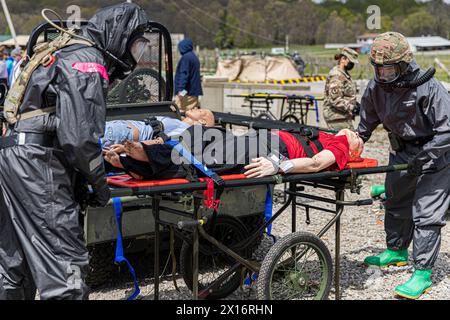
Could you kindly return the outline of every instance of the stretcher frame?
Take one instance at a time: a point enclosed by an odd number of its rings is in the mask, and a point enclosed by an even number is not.
[[[385,173],[407,169],[407,165],[395,165],[374,168],[348,169],[341,172],[325,172],[309,174],[299,174],[283,176],[278,175],[256,179],[227,180],[224,184],[223,188],[231,188],[260,185],[275,185],[285,183],[289,186],[286,192],[288,196],[286,203],[255,233],[238,245],[244,246],[255,238],[277,219],[289,206],[291,207],[292,231],[296,233],[297,207],[302,206],[306,209],[307,220],[309,220],[309,210],[314,209],[334,215],[318,234],[320,238],[335,225],[335,272],[334,283],[337,301],[340,297],[340,277],[341,219],[345,206],[355,206],[370,205],[372,200],[345,201],[345,190],[349,189],[353,192],[359,192],[358,177],[364,175]],[[207,234],[203,226],[200,208],[202,196],[200,192],[207,190],[207,182],[193,182],[183,184],[162,186],[112,189],[112,197],[143,196],[148,196],[152,198],[151,212],[155,221],[154,264],[154,299],[159,300],[159,285],[161,226],[177,227],[184,230],[192,228],[193,260],[193,299],[197,300],[199,296],[198,278],[199,274],[199,238],[203,238],[219,249],[235,259],[238,263],[222,275],[209,287],[203,289],[205,292],[223,279],[242,266],[254,272],[258,272],[259,265],[242,257]],[[164,207],[160,205],[162,195],[175,192],[183,192],[194,193],[194,212],[191,213]],[[335,195],[334,199],[306,194],[304,190],[305,186],[334,191]],[[175,224],[161,219],[160,214],[161,210],[185,218],[190,216],[191,221],[186,221]],[[297,202],[298,197],[335,205],[335,210]]]

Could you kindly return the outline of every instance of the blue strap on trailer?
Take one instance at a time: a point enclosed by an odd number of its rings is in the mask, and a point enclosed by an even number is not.
[[[265,221],[267,222],[272,218],[273,214],[273,200],[272,196],[271,185],[267,185],[267,194],[265,202]],[[258,280],[258,272],[254,272],[245,278],[243,284],[246,286],[250,286]],[[271,233],[272,229],[272,225],[267,226],[267,232],[269,236],[273,239],[274,243],[276,242],[276,238]]]
[[[134,300],[140,294],[140,290],[139,286],[134,269],[128,260],[124,256],[123,244],[122,229],[122,214],[123,212],[122,207],[122,203],[120,198],[116,197],[117,198],[113,198],[113,201],[115,213],[117,228],[118,232],[116,244],[116,249],[115,262],[118,264],[126,263],[131,274],[133,278],[135,289],[133,293],[126,300]]]
[[[267,185],[267,193],[265,203],[265,214],[264,212],[265,217],[265,221],[267,222],[272,218],[273,212],[273,200],[272,196],[271,187],[270,185]],[[267,231],[268,235],[271,235],[272,228],[272,224],[267,227]]]
[[[318,101],[315,96],[309,95],[305,95],[306,98],[311,100],[314,101],[315,108],[316,114],[316,122],[319,123],[320,123],[320,114],[318,105]]]
[[[173,147],[179,154],[182,157],[188,161],[188,163],[193,165],[204,174],[208,177],[210,178],[219,186],[223,185],[224,183],[223,179],[214,172],[208,168],[194,157],[194,155],[184,147],[180,141],[173,140],[169,140],[165,143]]]

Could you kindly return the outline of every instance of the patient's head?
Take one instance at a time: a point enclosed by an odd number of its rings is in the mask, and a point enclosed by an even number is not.
[[[206,109],[194,109],[187,111],[185,114],[185,118],[183,121],[192,125],[199,125],[197,124],[203,125],[207,127],[213,127],[215,123],[215,119],[213,114],[210,110]]]
[[[363,140],[359,137],[358,133],[348,129],[343,129],[336,135],[340,136],[345,135],[347,138],[349,144],[350,156],[352,158],[359,158],[363,152],[364,144]]]

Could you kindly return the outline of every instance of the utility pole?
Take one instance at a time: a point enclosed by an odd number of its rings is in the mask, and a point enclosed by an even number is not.
[[[288,54],[289,52],[289,35],[287,34],[285,38],[285,53]]]
[[[7,21],[10,31],[14,41],[16,49],[17,48],[19,48],[18,41],[17,43],[17,38],[14,26],[12,22],[11,18],[6,2],[6,0],[0,0],[2,4],[3,10],[5,14],[5,17]]]

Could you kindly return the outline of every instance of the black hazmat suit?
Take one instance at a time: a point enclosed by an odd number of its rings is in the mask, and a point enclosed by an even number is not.
[[[433,79],[413,89],[402,88],[384,89],[374,81],[370,82],[362,99],[361,122],[357,131],[367,141],[376,127],[381,124],[404,143],[403,150],[390,152],[390,165],[412,163],[423,165],[422,173],[417,175],[405,172],[394,172],[386,174],[386,207],[385,228],[388,248],[394,250],[407,249],[413,239],[413,258],[417,269],[432,269],[438,255],[441,241],[441,229],[445,224],[445,215],[450,203],[450,95],[436,79]],[[406,80],[413,81],[424,74],[415,61],[410,64]]]
[[[287,147],[279,137],[266,130],[251,131],[247,135],[235,136],[230,131],[217,128],[208,128],[197,124],[188,128],[181,136],[181,140],[186,151],[190,152],[197,160],[219,175],[238,174],[245,172],[244,167],[250,163],[252,159],[272,155],[281,158],[288,158]],[[121,157],[121,163],[126,171],[138,174],[146,180],[185,178],[189,180],[195,180],[200,177],[204,177],[203,172],[182,159],[177,151],[169,144],[155,145],[142,145],[149,161],[143,162],[127,157]]]
[[[80,220],[80,207],[75,198],[74,180],[76,175],[82,175],[94,188],[94,201],[103,206],[109,199],[109,189],[106,183],[99,139],[104,133],[108,76],[110,81],[124,70],[117,67],[117,62],[97,48],[76,43],[55,53],[56,61],[49,67],[39,66],[32,75],[18,114],[42,108],[56,106],[56,113],[20,121],[10,130],[9,134],[26,133],[42,134],[54,139],[53,147],[30,143],[4,148],[0,151],[0,184],[2,196],[0,200],[0,299],[34,299],[37,287],[41,299],[87,299],[89,291],[84,281],[88,265],[88,252],[84,243],[83,230]],[[82,29],[82,34],[121,60],[127,55],[127,44],[134,31],[146,25],[148,19],[144,11],[135,5],[126,3],[101,9]]]

